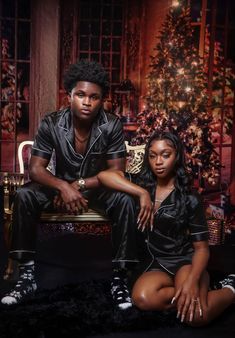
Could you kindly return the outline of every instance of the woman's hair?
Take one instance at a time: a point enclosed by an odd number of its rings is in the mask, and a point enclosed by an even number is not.
[[[102,90],[103,97],[107,95],[110,87],[109,79],[109,75],[104,69],[102,65],[95,61],[91,61],[84,59],[82,59],[76,63],[71,65],[67,71],[64,76],[64,88],[69,94],[79,81],[85,81],[94,83],[100,86]]]
[[[179,210],[178,215],[185,211],[186,193],[190,191],[191,187],[191,178],[186,168],[185,161],[184,147],[178,135],[168,131],[155,131],[150,137],[146,145],[144,158],[141,170],[138,176],[138,184],[145,188],[151,193],[153,193],[156,182],[156,177],[153,173],[150,167],[149,160],[149,150],[153,142],[160,140],[165,140],[171,147],[175,149],[176,153],[176,157],[174,170],[175,178],[175,187],[177,195],[180,197],[176,202],[177,203],[176,208]]]

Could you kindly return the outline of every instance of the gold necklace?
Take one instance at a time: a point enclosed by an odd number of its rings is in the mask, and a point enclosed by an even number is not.
[[[164,200],[169,194],[167,196],[161,199],[156,198],[154,201],[157,202],[162,203]],[[169,191],[173,191],[175,187],[176,186],[172,186],[168,188],[165,188],[165,190]]]
[[[162,199],[155,199],[155,202],[160,202],[160,203],[164,200]]]
[[[87,141],[89,139],[90,133],[89,133],[87,137],[83,139],[79,138],[75,130],[75,139],[81,143],[83,143]]]

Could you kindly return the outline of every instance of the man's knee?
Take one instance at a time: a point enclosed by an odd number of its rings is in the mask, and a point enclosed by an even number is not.
[[[25,207],[28,209],[26,210],[35,209],[39,211],[39,210],[52,201],[55,194],[53,190],[33,182],[29,182],[22,186],[16,191],[14,199],[14,209],[20,207]]]
[[[33,193],[32,188],[28,185],[24,185],[20,187],[16,190],[15,195],[15,199],[26,199]]]
[[[31,201],[33,197],[33,193],[29,186],[23,186],[19,188],[18,188],[16,192],[15,191],[14,202],[14,207],[17,207],[21,205],[27,205],[29,208],[30,204],[29,202]]]
[[[125,206],[127,208],[131,208],[133,209],[135,207],[136,203],[134,198],[126,193],[122,192],[116,192],[114,196],[114,197],[116,204],[116,205]]]

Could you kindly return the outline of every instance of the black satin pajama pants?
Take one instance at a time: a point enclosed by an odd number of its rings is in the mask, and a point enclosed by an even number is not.
[[[14,202],[12,233],[12,237],[10,253],[10,257],[19,261],[26,261],[34,259],[37,236],[37,226],[41,212],[44,211],[53,210],[53,200],[56,194],[56,190],[49,188],[33,182],[29,182],[17,190]],[[89,207],[98,210],[104,211],[111,221],[112,225],[112,243],[113,251],[112,258],[113,262],[137,262],[136,225],[136,201],[129,195],[119,192],[100,189],[96,189],[88,192],[84,192],[84,196],[88,198],[89,203]]]

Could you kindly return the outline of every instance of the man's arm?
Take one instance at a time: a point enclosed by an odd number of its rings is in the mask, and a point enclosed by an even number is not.
[[[48,170],[47,169],[48,163],[49,165],[49,160],[41,157],[32,155],[30,161],[29,168],[29,172],[30,178],[31,180],[46,186],[59,190],[60,186],[64,184],[64,181],[56,177]]]
[[[125,158],[118,158],[116,159],[109,160],[107,161],[108,169],[111,170],[116,170],[124,172],[125,170]],[[85,183],[86,189],[90,189],[99,187],[101,184],[99,180],[97,174],[96,176],[90,177],[85,179]]]
[[[31,180],[46,186],[53,188],[57,190],[61,198],[58,202],[57,207],[66,207],[67,211],[71,211],[76,213],[80,211],[82,208],[87,209],[87,202],[84,198],[81,193],[78,189],[77,185],[68,183],[67,181],[58,178],[51,173],[46,169],[50,160],[41,158],[42,157],[31,155],[30,165],[29,172]]]
[[[114,190],[120,191],[139,198],[140,210],[138,215],[138,219],[137,223],[139,228],[142,228],[142,231],[149,224],[152,230],[153,224],[153,207],[150,196],[148,191],[125,178],[123,171],[112,170],[108,170],[100,172],[97,176],[99,181],[105,186]]]

